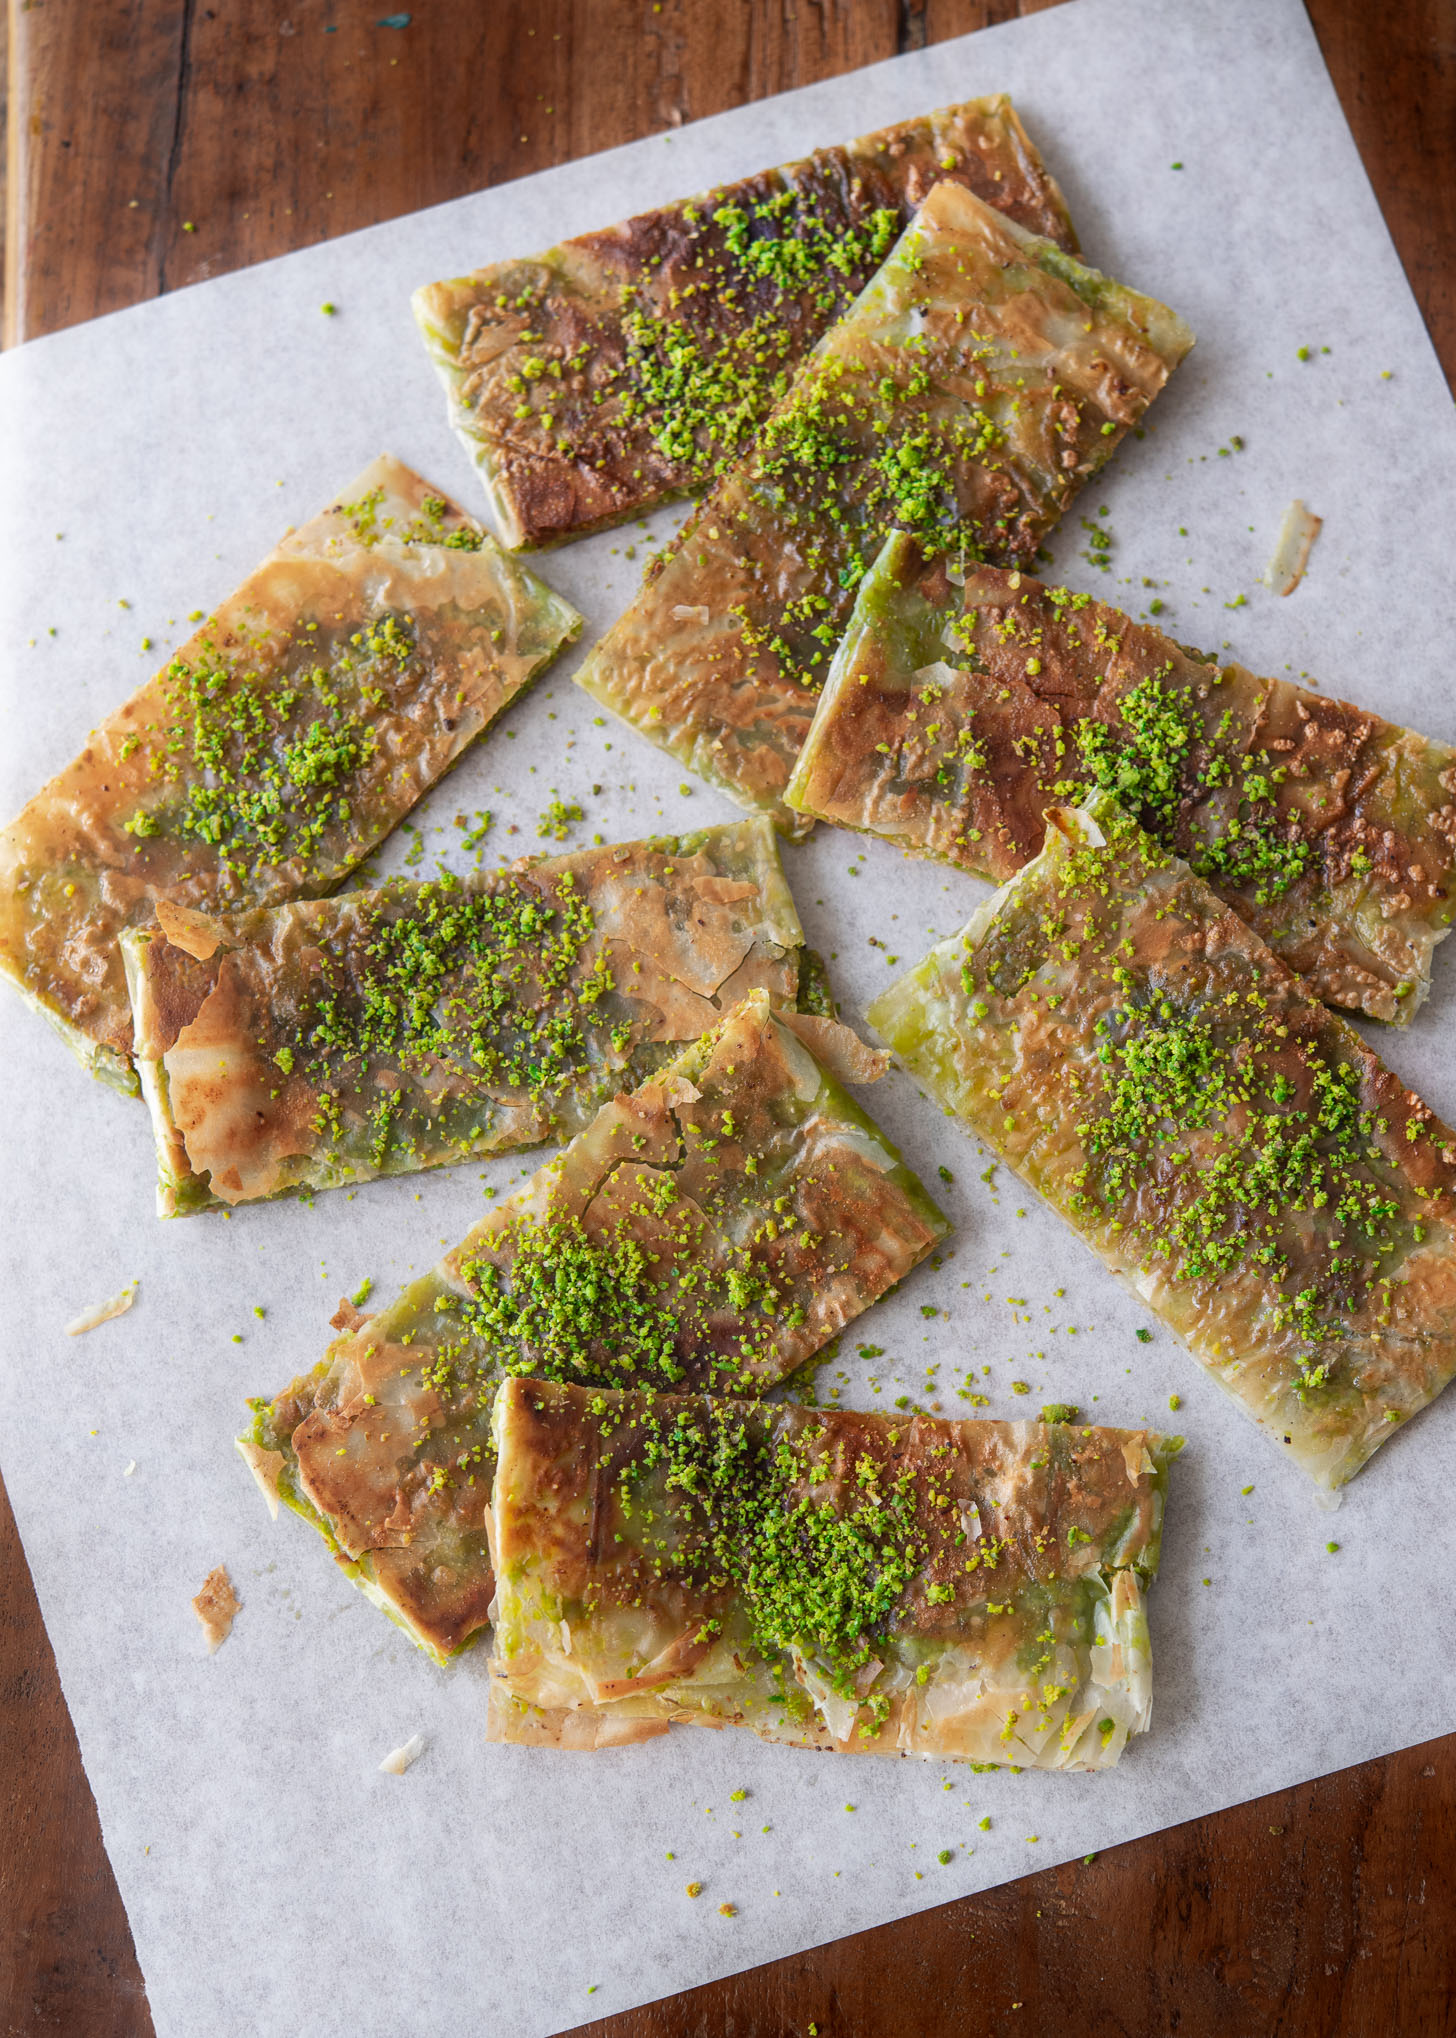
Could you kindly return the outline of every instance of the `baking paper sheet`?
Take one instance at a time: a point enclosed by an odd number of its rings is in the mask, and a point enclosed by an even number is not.
[[[231,1445],[247,1392],[274,1391],[322,1351],[334,1302],[370,1274],[382,1296],[456,1240],[526,1159],[163,1226],[152,1217],[152,1149],[144,1110],[95,1085],[10,994],[0,996],[5,1095],[4,1278],[12,1329],[0,1379],[2,1460],[161,2034],[549,2032],[1456,1727],[1456,1533],[1449,1501],[1456,1395],[1393,1440],[1333,1515],[1160,1329],[1139,1343],[1144,1316],[1062,1227],[896,1076],[866,1098],[943,1200],[956,1225],[953,1256],[861,1321],[820,1383],[877,1408],[908,1394],[958,1412],[968,1365],[997,1416],[1069,1399],[1095,1419],[1182,1428],[1162,1574],[1154,1596],[1155,1728],[1109,1776],[1017,1776],[811,1756],[704,1731],[590,1758],[484,1745],[485,1654],[438,1672],[348,1585],[301,1522],[270,1519]],[[1093,571],[1076,513],[1055,545],[1060,575],[1137,611],[1157,595],[1165,629],[1265,670],[1304,674],[1447,741],[1456,739],[1449,671],[1455,434],[1450,399],[1297,0],[1085,0],[235,275],[29,346],[0,361],[0,439],[13,453],[3,508],[4,808],[10,813],[277,538],[386,447],[471,504],[479,497],[407,311],[410,288],[965,95],[1008,88],[1066,190],[1090,259],[1179,308],[1199,347],[1082,508],[1114,530],[1111,573]],[[574,840],[731,818],[733,809],[577,695],[560,665],[421,811],[424,871],[460,840],[452,816],[493,808],[492,857],[529,850],[554,789],[587,810]],[[983,896],[975,882],[826,830],[785,858],[810,937],[828,952],[850,1015]],[[546,556],[543,570],[599,632],[632,594],[648,543],[633,526]],[[1444,1117],[1456,1120],[1455,949],[1417,1026],[1380,1044]],[[1257,581],[1294,494],[1326,519],[1305,585],[1281,602]],[[231,1639],[210,1659],[188,1601],[216,1562],[227,1563],[243,1602]],[[138,1277],[132,1312],[75,1341],[61,1326]],[[417,1732],[428,1750],[403,1778],[379,1773],[380,1758]]]

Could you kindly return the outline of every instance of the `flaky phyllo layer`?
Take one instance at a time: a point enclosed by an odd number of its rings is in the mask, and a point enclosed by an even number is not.
[[[857,587],[892,529],[910,530],[936,554],[1030,564],[1042,540],[1086,481],[1104,466],[1191,346],[1192,334],[1171,310],[1094,272],[953,183],[939,183],[851,310],[823,336],[743,457],[728,469],[651,569],[640,595],[580,667],[579,683],[643,734],[747,806],[772,813],[780,827],[801,833],[807,824],[782,799]]]
[[[517,1373],[569,1381],[749,1392],[782,1379],[929,1254],[947,1227],[921,1185],[823,1064],[837,1055],[853,1080],[873,1073],[862,1045],[830,1019],[773,1013],[768,992],[759,989],[655,1078],[612,1100],[562,1153],[480,1223],[434,1270],[372,1319],[344,1307],[340,1336],[320,1366],[271,1402],[255,1402],[255,1425],[241,1447],[263,1484],[317,1524],[353,1575],[437,1658],[450,1654],[486,1623],[494,1586],[486,1527],[494,1459],[490,1410],[500,1380]]]
[[[492,1664],[492,1737],[586,1748],[663,1733],[671,1722],[744,1725],[765,1738],[811,1747],[1027,1767],[1090,1769],[1110,1767],[1151,1716],[1151,1657],[1143,1594],[1157,1571],[1167,1466],[1179,1443],[1145,1431],[873,1415],[512,1379],[501,1387],[494,1414],[498,1461],[493,1524],[499,1582]]]
[[[1075,249],[1064,203],[1005,95],[950,107],[561,244],[537,257],[502,262],[415,293],[415,317],[448,392],[452,421],[480,469],[502,533],[510,545],[550,545],[617,521],[673,494],[700,490],[747,443],[810,346],[862,288],[932,183],[960,181],[1023,226]]]
[[[798,812],[886,837],[906,849],[1002,882],[1040,852],[1047,810],[1098,788],[1110,791],[1159,842],[1184,858],[1324,1000],[1406,1024],[1429,991],[1431,954],[1451,924],[1456,843],[1456,750],[1290,682],[1215,663],[1086,595],[985,565],[961,571],[896,534],[864,581],[785,798]]]
[[[0,967],[101,1078],[134,1090],[132,1016],[118,940],[125,929],[150,926],[159,908],[224,912],[329,894],[580,628],[577,613],[499,549],[480,527],[396,460],[376,460],[332,507],[291,533],[154,678],[94,731],[81,755],[40,792],[0,837]]]
[[[1054,811],[1044,850],[967,924],[871,1006],[869,1017],[896,1054],[946,1109],[1014,1166],[1135,1289],[1264,1430],[1325,1488],[1338,1487],[1456,1374],[1456,1138],[1185,864],[1161,849],[1104,794],[1083,809]]]
[[[593,848],[460,878],[449,877],[227,917],[168,916],[168,928],[124,936],[143,1091],[151,1108],[159,1161],[159,1205],[163,1215],[405,1172],[575,1135],[616,1091],[643,1079],[755,988],[789,1011],[801,1004],[801,932],[767,820],[750,820],[696,834]]]

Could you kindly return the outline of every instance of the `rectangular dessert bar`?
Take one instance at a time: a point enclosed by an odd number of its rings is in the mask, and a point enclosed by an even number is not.
[[[575,1135],[617,1090],[640,1082],[755,988],[791,1011],[799,1003],[802,933],[767,819],[747,819],[725,827],[529,860],[492,872],[406,883],[217,919],[191,913],[184,923],[123,935],[136,1032],[135,1054],[156,1137],[162,1216],[412,1171]]]
[[[1212,661],[1089,596],[986,565],[959,570],[896,533],[864,581],[785,798],[797,812],[885,837],[905,849],[1001,882],[1040,852],[1047,810],[1097,788],[1110,791],[1159,842],[1178,853],[1325,1001],[1408,1024],[1429,991],[1432,950],[1450,929],[1456,856],[1456,750],[1296,684]]]
[[[1100,792],[1082,809],[1053,810],[1044,851],[869,1010],[871,1021],[911,1073],[968,1129],[1009,1162],[1135,1290],[1261,1428],[1327,1490],[1343,1484],[1456,1374],[1456,1137],[1207,885]]]
[[[345,497],[289,535],[155,677],[94,731],[78,758],[44,787],[0,837],[0,967],[100,1078],[134,1092],[131,1009],[118,939],[124,928],[150,924],[159,905],[220,912],[330,893],[581,627],[581,617],[418,476],[387,456],[369,466]]]
[[[813,1748],[1023,1768],[1106,1769],[1150,1722],[1152,1667],[1144,1595],[1157,1570],[1168,1465],[1178,1443],[1141,1430],[879,1415],[638,1391],[609,1392],[519,1377],[503,1384],[496,1402],[493,1531],[500,1584],[491,1668],[491,1738],[586,1748],[664,1733],[672,1722],[746,1726],[764,1738]]]
[[[960,181],[1021,225],[1075,251],[1065,205],[1004,94],[943,109],[564,243],[537,257],[505,261],[417,291],[413,305],[423,337],[447,389],[452,422],[481,472],[498,528],[511,546],[552,545],[636,514],[669,496],[700,490],[750,439],[804,354],[861,289],[932,184],[941,177]]]
[[[891,1145],[791,1029],[832,1047],[836,1022],[774,1014],[767,991],[757,990],[655,1078],[610,1102],[562,1153],[481,1222],[434,1270],[369,1320],[346,1305],[335,1321],[344,1331],[319,1367],[270,1402],[254,1402],[255,1425],[239,1445],[261,1482],[318,1526],[354,1579],[441,1661],[487,1623],[494,1585],[486,1528],[494,1458],[490,1424],[495,1389],[507,1374],[744,1393],[782,1379],[924,1259],[948,1227]]]
[[[655,743],[747,806],[769,812],[789,833],[808,826],[782,799],[857,588],[893,528],[911,529],[935,555],[1030,565],[1044,536],[1141,417],[1193,340],[1168,308],[1115,283],[1017,226],[957,184],[937,184],[873,282],[807,360],[748,453],[724,475],[652,567],[637,599],[593,650],[576,677],[585,689]]]

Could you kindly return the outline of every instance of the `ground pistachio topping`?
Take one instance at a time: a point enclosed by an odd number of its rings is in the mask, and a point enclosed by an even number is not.
[[[1081,718],[1074,737],[1087,778],[1063,780],[1054,787],[1058,795],[1080,801],[1096,788],[1110,793],[1162,842],[1173,844],[1179,804],[1227,788],[1234,794],[1234,806],[1216,827],[1200,827],[1190,848],[1189,861],[1201,877],[1252,890],[1258,904],[1267,905],[1285,894],[1309,869],[1315,854],[1296,817],[1279,809],[1276,795],[1288,772],[1264,748],[1219,747],[1219,739],[1236,735],[1232,712],[1224,714],[1209,740],[1203,719],[1183,689],[1169,685],[1167,669],[1139,682],[1118,699],[1115,722]]]
[[[1107,794],[1080,810],[1054,809],[1047,845],[969,925],[871,1006],[869,1018],[909,1069],[1048,1198],[1108,1265],[1123,1275],[1226,1390],[1327,1489],[1343,1485],[1393,1432],[1456,1378],[1456,1135],[1182,862],[1158,846]]]
[[[321,1098],[320,1134],[365,1110],[382,1160],[401,1101],[398,1082],[378,1088],[370,1081],[374,1063],[383,1058],[405,1075],[427,1078],[432,1070],[449,1071],[449,1108],[470,1120],[482,1096],[505,1085],[533,1094],[589,1069],[593,1035],[614,1030],[597,1012],[613,981],[605,954],[586,972],[579,965],[596,923],[569,870],[548,885],[503,873],[487,886],[464,886],[456,876],[382,889],[349,943],[326,951],[289,1034],[272,1054],[282,1073],[307,1079]]]
[[[754,1368],[771,1358],[782,1332],[803,1323],[803,1308],[783,1298],[762,1250],[777,1234],[770,1218],[748,1243],[712,1261],[696,1257],[703,1212],[692,1198],[681,1195],[670,1172],[656,1171],[613,1217],[590,1232],[575,1218],[519,1216],[460,1263],[466,1296],[440,1295],[435,1306],[440,1318],[422,1377],[439,1392],[462,1392],[484,1404],[495,1382],[509,1373],[572,1382],[642,1378],[672,1386],[703,1370],[728,1388],[750,1384]]]
[[[580,617],[408,469],[383,455],[322,513],[289,530],[256,569],[210,613],[189,611],[194,631],[158,671],[91,731],[85,745],[0,834],[0,971],[56,1023],[93,1072],[127,1090],[140,1084],[126,945],[168,915],[264,910],[331,894],[580,626]]]
[[[205,844],[216,851],[235,888],[245,889],[258,864],[316,863],[334,831],[347,830],[353,817],[350,793],[375,755],[374,716],[387,699],[382,677],[394,680],[415,654],[413,618],[389,611],[356,631],[331,639],[311,623],[300,630],[290,651],[303,654],[283,685],[274,670],[251,669],[245,653],[225,652],[205,636],[192,659],[174,658],[162,676],[172,724],[149,745],[148,772],[153,787],[123,826],[134,837],[172,836]]]
[[[453,550],[478,551],[485,541],[480,526],[454,512],[444,498],[433,494],[424,495],[415,514],[402,524],[394,515],[380,514],[385,500],[385,488],[377,485],[352,503],[338,503],[337,512],[348,519],[359,542],[371,548],[391,532],[404,541],[415,544],[441,545]]]
[[[735,1399],[513,1379],[502,1386],[493,1411],[499,1462],[493,1512],[500,1577],[492,1677],[492,1738],[521,1738],[497,1698],[571,1715],[579,1743],[599,1710],[628,1719],[746,1725],[771,1740],[988,1765],[1106,1768],[1147,1724],[1151,1665],[1142,1594],[1156,1574],[1167,1468],[1181,1441],[1149,1432],[1038,1424],[958,1422],[811,1408],[774,1399]]]
[[[1327,1377],[1319,1347],[1348,1335],[1343,1320],[1382,1279],[1382,1264],[1411,1240],[1390,1170],[1376,1142],[1376,1116],[1361,1105],[1359,1072],[1315,1040],[1293,1050],[1245,999],[1202,1013],[1182,1010],[1157,993],[1130,998],[1098,1022],[1104,1088],[1077,1129],[1089,1159],[1076,1177],[1079,1207],[1134,1213],[1124,1221],[1149,1253],[1174,1264],[1182,1277],[1200,1279],[1256,1263],[1282,1296],[1278,1310],[1305,1343],[1299,1362],[1307,1386],[1317,1386]],[[1157,1212],[1144,1215],[1137,1191],[1153,1162],[1178,1188]],[[1319,1250],[1312,1255],[1308,1235],[1296,1265],[1285,1234],[1305,1217],[1319,1220]]]
[[[1089,596],[983,563],[961,570],[899,533],[890,536],[866,577],[784,797],[791,811],[881,836],[904,848],[1003,883],[1040,852],[1050,810],[1110,793],[1154,839],[1183,858],[1323,999],[1396,1024],[1408,1023],[1429,987],[1432,954],[1456,914],[1456,750],[1309,687],[1224,664]]]
[[[279,1454],[279,1494],[323,1531],[429,1649],[448,1655],[490,1619],[492,1560],[484,1536],[496,1461],[492,1424],[498,1394],[525,1380],[588,1393],[603,1383],[750,1396],[785,1378],[928,1254],[946,1224],[889,1143],[797,1039],[760,987],[635,1091],[614,1096],[559,1156],[473,1227],[462,1244],[370,1319],[346,1302],[333,1322],[342,1333],[319,1366],[255,1409],[247,1450]]]
[[[832,1447],[823,1428],[773,1438],[731,1406],[678,1408],[668,1417],[638,1415],[635,1449],[617,1474],[619,1505],[630,1515],[636,1486],[663,1471],[675,1505],[670,1533],[644,1525],[643,1544],[657,1573],[736,1590],[746,1608],[755,1644],[770,1662],[797,1648],[810,1655],[841,1697],[856,1698],[853,1677],[869,1663],[874,1645],[905,1598],[929,1552],[916,1473],[910,1466],[897,1471],[866,1450],[848,1473],[853,1497],[838,1505],[813,1490],[831,1474]],[[950,1504],[937,1494],[931,1470],[929,1504]],[[874,1704],[866,1734],[875,1731]],[[593,1410],[607,1413],[604,1399]]]
[[[672,494],[697,491],[746,448],[806,354],[870,282],[906,223],[938,180],[962,183],[1027,229],[1076,245],[1063,201],[1004,95],[954,106],[630,218],[527,258],[502,262],[416,293],[415,316],[450,392],[452,417],[485,472],[488,488],[512,542],[549,543],[616,521]]]
[[[789,188],[757,204],[725,203],[708,215],[719,234],[704,234],[692,283],[670,289],[663,304],[652,284],[662,255],[649,256],[646,276],[623,293],[624,359],[607,383],[620,398],[623,418],[647,422],[659,451],[686,469],[694,484],[708,481],[745,447],[772,406],[784,395],[803,345],[804,297],[818,328],[837,318],[896,240],[902,223],[898,212],[880,207],[862,222],[836,225],[822,218],[814,195]],[[724,314],[716,323],[692,315],[711,304]],[[765,282],[774,292],[761,303]],[[523,396],[531,377],[520,377]]]
[[[834,1017],[818,959],[800,985],[801,933],[766,819],[590,849],[417,881],[406,876],[332,897],[212,919],[122,939],[137,1020],[138,1058],[156,1135],[163,1216],[430,1167],[572,1137],[615,1093],[635,1088],[748,991],[763,990],[773,1005]]]
[[[804,362],[758,431],[655,563],[642,591],[576,675],[585,689],[749,805],[773,805],[786,784],[859,590],[891,531],[915,540],[925,557],[957,571],[983,559],[1026,564],[1079,488],[1106,463],[1192,342],[1176,315],[1073,261],[953,184],[937,184],[857,301]],[[1088,358],[1104,349],[1123,364],[1117,377],[1087,374]]]

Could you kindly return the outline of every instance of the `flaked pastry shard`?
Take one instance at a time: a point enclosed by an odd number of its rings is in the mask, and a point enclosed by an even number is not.
[[[1406,1024],[1428,994],[1432,951],[1450,929],[1456,856],[1456,750],[1300,686],[1206,658],[1086,595],[987,565],[960,571],[897,533],[864,581],[785,798],[797,812],[888,838],[905,849],[1002,882],[1041,850],[1047,811],[1099,788],[1113,793],[1154,838],[1184,858],[1325,1001]]]
[[[925,1258],[947,1227],[925,1189],[758,989],[653,1079],[614,1099],[562,1153],[487,1217],[430,1273],[370,1320],[345,1307],[341,1335],[321,1364],[270,1403],[258,1401],[245,1453],[261,1484],[316,1523],[359,1585],[441,1661],[486,1624],[495,1585],[486,1528],[494,1463],[490,1412],[498,1383],[509,1375],[748,1392],[783,1378]]]
[[[289,535],[156,676],[92,733],[85,748],[0,835],[0,968],[101,1078],[134,1091],[132,1016],[117,938],[173,910],[177,929],[190,913],[236,910],[330,893],[581,627],[577,614],[411,471],[387,456],[370,465],[343,499]]]
[[[958,180],[1025,228],[1076,249],[1064,203],[1005,94],[959,104],[566,242],[536,257],[507,260],[415,293],[415,317],[448,393],[452,422],[479,468],[502,536],[513,546],[551,545],[621,520],[669,496],[701,489],[750,439],[808,349],[859,292],[934,181]]]
[[[241,1605],[225,1566],[220,1565],[211,1570],[191,1604],[204,1632],[209,1654],[214,1654],[230,1634],[237,1613]]]
[[[492,1738],[591,1748],[663,1733],[671,1723],[745,1726],[765,1738],[820,1749],[1045,1768],[1106,1769],[1150,1722],[1153,1666],[1143,1597],[1157,1570],[1168,1464],[1179,1443],[1142,1430],[890,1416],[643,1392],[610,1392],[518,1377],[501,1386],[494,1417],[498,1458],[493,1521],[499,1584],[491,1673]]]
[[[857,588],[893,528],[911,530],[937,556],[1026,564],[1082,485],[1103,467],[1193,343],[1190,331],[1168,308],[1087,268],[1049,241],[1026,232],[962,187],[938,183],[872,282],[806,361],[748,451],[723,476],[650,570],[641,592],[576,674],[582,687],[646,736],[746,806],[770,812],[785,830],[802,833],[808,824],[782,800]]]
[[[790,1011],[818,990],[811,968],[801,972],[802,933],[767,820],[749,819],[728,826],[524,861],[498,871],[412,882],[216,919],[194,914],[186,927],[128,932],[123,938],[135,1021],[135,1053],[156,1136],[162,1216],[406,1172],[575,1135],[617,1090],[638,1083],[756,988]]]
[[[1104,793],[1081,808],[1053,812],[1044,850],[948,941],[871,1005],[870,1020],[903,1063],[964,1126],[1005,1158],[1135,1290],[1255,1421],[1324,1488],[1338,1487],[1456,1375],[1456,1137],[1189,867],[1158,846]]]

